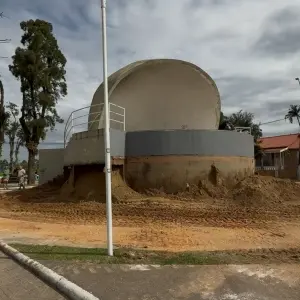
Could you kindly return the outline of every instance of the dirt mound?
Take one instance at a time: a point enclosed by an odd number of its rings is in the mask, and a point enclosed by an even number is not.
[[[238,183],[236,185],[232,190],[232,196],[235,203],[240,205],[247,206],[269,206],[281,204],[287,201],[299,201],[300,197],[300,185],[290,180],[286,179],[280,179],[271,177],[255,175],[250,177],[246,178]]]
[[[0,198],[4,201],[19,200],[17,201],[28,203],[32,203],[55,202],[60,202],[59,193],[63,181],[61,177],[58,178],[56,178],[50,182],[29,189],[9,191],[8,193],[4,193],[0,195]]]
[[[126,201],[130,199],[141,199],[144,197],[143,196],[132,189],[130,188],[124,180],[121,174],[121,170],[117,169],[112,171],[112,195],[115,201],[119,202]]]
[[[68,181],[63,186],[60,193],[60,197],[71,199],[75,201],[85,201],[89,202],[93,201],[103,203],[105,203],[106,199],[106,194],[105,177],[105,173],[99,170],[95,170],[78,175],[74,183],[73,184],[72,172]],[[124,181],[120,169],[112,170],[111,177],[112,175],[112,198],[113,202],[119,202],[124,201],[130,199],[141,198],[142,196],[130,188]]]
[[[181,200],[209,200],[213,199],[217,200],[224,200],[227,196],[228,198],[229,190],[228,186],[222,177],[218,169],[212,164],[210,173],[208,179],[204,180],[199,180],[198,184],[186,184],[185,190],[172,195],[166,194],[164,193],[163,188],[159,189],[150,189],[146,191],[146,194],[150,196],[155,196],[166,197]]]
[[[300,184],[288,179],[280,179],[272,177],[254,175],[241,180],[235,184],[235,181],[231,182],[227,182],[216,172],[214,176],[206,180],[200,180],[198,185],[187,185],[186,190],[173,195],[168,195],[163,192],[163,189],[152,189],[147,191],[147,196],[157,196],[179,200],[193,201],[217,204],[236,205],[248,207],[258,207],[262,208],[267,206],[282,205],[287,202],[300,202]]]
[[[173,206],[177,200],[182,201],[198,202],[200,204],[216,204],[222,206],[238,206],[259,208],[270,207],[282,207],[288,202],[293,204],[297,202],[300,204],[300,184],[290,180],[264,176],[254,175],[241,180],[236,185],[234,180],[228,183],[221,175],[216,167],[212,166],[211,173],[207,180],[200,180],[197,185],[187,185],[185,190],[173,195],[166,194],[162,189],[156,190],[152,189],[147,191],[146,195],[141,195],[130,188],[123,179],[122,171],[119,167],[112,171],[112,199],[114,203],[128,203],[132,201],[136,204],[138,200],[148,199],[152,203],[158,196],[164,203],[171,202]],[[78,172],[75,177],[73,170],[66,183],[61,175],[50,182],[34,188],[23,191],[15,191],[0,195],[4,202],[8,202],[14,199],[21,202],[32,203],[56,203],[81,202],[90,203],[92,202],[105,203],[106,199],[105,174],[102,169],[91,169]]]

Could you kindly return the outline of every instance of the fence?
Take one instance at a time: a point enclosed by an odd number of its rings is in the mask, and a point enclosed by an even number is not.
[[[94,123],[98,122],[98,129],[104,128],[104,103],[88,106],[72,111],[67,119],[64,131],[64,146],[65,148],[70,138],[74,133],[84,131],[91,127]],[[109,113],[110,123],[114,123],[119,125],[119,129],[125,131],[125,108],[117,105],[113,103],[109,103]],[[90,112],[91,107],[100,107],[94,112]]]

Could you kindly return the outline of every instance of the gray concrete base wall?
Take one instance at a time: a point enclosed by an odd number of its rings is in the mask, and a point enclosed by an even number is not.
[[[161,189],[169,193],[174,193],[184,190],[188,184],[198,184],[202,180],[209,180],[213,164],[220,172],[221,177],[229,184],[236,181],[235,179],[252,175],[254,172],[254,144],[253,137],[249,134],[232,131],[196,130],[171,130],[169,131],[158,131],[128,132],[126,136],[126,160],[124,166],[124,172],[127,183],[134,189],[138,191],[143,191],[150,188]]]
[[[103,164],[105,161],[104,134],[104,131],[105,130],[101,129],[86,131],[74,134],[66,147],[64,157],[64,166],[74,165],[97,164],[95,163]],[[111,129],[111,156],[116,157],[124,157],[125,153],[125,132],[117,130]]]
[[[125,132],[111,130],[111,157],[124,157],[124,177],[128,184],[137,191],[141,191],[151,188],[163,189],[167,192],[176,192],[185,188],[187,184],[198,184],[199,180],[208,179],[213,164],[221,171],[222,177],[229,181],[235,178],[242,178],[254,174],[254,145],[253,138],[250,134],[231,131],[205,130],[178,130]],[[103,130],[93,130],[74,135],[66,148],[64,163],[67,165],[104,164],[104,139]]]
[[[43,184],[51,180],[57,176],[62,175],[63,175],[64,163],[64,150],[63,148],[61,149],[40,149],[39,152],[39,184]]]
[[[146,131],[126,132],[126,157],[143,156],[154,156],[158,155],[162,156],[175,155],[188,155],[211,156],[240,156],[254,158],[254,143],[253,136],[248,134],[234,131],[206,130],[168,130],[164,131]]]

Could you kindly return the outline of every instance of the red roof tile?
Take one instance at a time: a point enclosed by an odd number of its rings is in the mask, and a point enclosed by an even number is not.
[[[288,134],[290,135],[285,135],[269,137],[264,137],[258,140],[261,142],[260,145],[263,149],[269,149],[284,148],[288,147],[290,149],[299,149],[299,134]]]

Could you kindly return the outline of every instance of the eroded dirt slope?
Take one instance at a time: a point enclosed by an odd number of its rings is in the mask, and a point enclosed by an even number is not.
[[[113,218],[117,239],[116,244],[132,246],[173,250],[203,249],[207,250],[247,248],[287,248],[300,247],[300,241],[296,234],[300,229],[300,185],[290,180],[282,180],[269,177],[253,176],[241,181],[230,187],[226,185],[221,181],[215,184],[208,182],[202,182],[197,186],[193,186],[187,191],[174,195],[166,195],[161,191],[152,190],[143,195],[138,194],[126,186],[119,174],[115,173],[113,177]],[[74,188],[67,191],[62,191],[63,181],[59,179],[45,185],[24,191],[11,192],[0,195],[0,216],[13,223],[1,221],[0,235],[5,233],[1,230],[4,226],[6,234],[24,235],[26,226],[32,228],[27,230],[27,236],[45,237],[49,240],[67,241],[73,244],[102,244],[105,240],[105,197],[101,181],[104,177],[95,174],[78,180]],[[65,234],[60,235],[57,231],[59,227]]]

